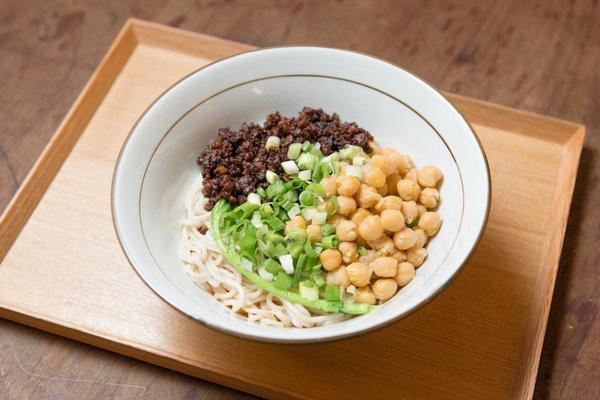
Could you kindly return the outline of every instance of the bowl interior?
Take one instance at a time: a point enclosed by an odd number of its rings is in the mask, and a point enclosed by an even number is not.
[[[465,214],[465,173],[468,162],[475,163],[482,161],[459,151],[457,145],[437,121],[413,103],[382,86],[333,74],[277,74],[273,72],[265,76],[231,82],[207,93],[201,82],[187,79],[180,97],[186,99],[183,110],[173,89],[165,95],[172,98],[160,107],[162,114],[151,109],[134,130],[125,148],[117,170],[113,200],[117,230],[126,253],[142,277],[166,300],[182,311],[207,324],[236,334],[264,340],[314,341],[348,336],[380,325],[409,312],[441,289],[459,268],[476,239],[472,232],[461,242],[461,231],[466,229],[464,220],[476,217]],[[439,211],[443,219],[442,229],[428,244],[429,256],[424,265],[418,269],[416,278],[393,298],[373,313],[329,326],[304,329],[253,326],[225,312],[224,307],[192,282],[185,273],[179,254],[182,221],[185,217],[184,203],[201,171],[195,161],[200,152],[214,137],[218,128],[226,126],[236,129],[244,122],[263,123],[267,114],[278,111],[284,116],[294,116],[304,106],[322,108],[328,113],[337,112],[343,121],[354,121],[372,133],[379,145],[392,147],[410,156],[418,167],[433,163],[443,171],[444,179],[440,192],[442,200]],[[127,223],[121,222],[123,230],[119,231],[119,215],[127,212],[138,214],[129,217]],[[160,122],[162,129],[142,122],[153,118]],[[135,198],[120,202],[120,198],[127,195]],[[117,190],[124,187],[127,180],[131,186],[128,190]],[[486,201],[485,195],[478,201]]]

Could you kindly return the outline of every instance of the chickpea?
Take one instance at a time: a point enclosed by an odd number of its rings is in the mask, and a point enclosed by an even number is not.
[[[370,265],[374,273],[379,277],[395,277],[397,270],[398,261],[393,258],[389,257],[380,257],[372,261]]]
[[[372,215],[365,218],[361,223],[358,228],[358,232],[362,238],[368,241],[372,241],[380,238],[384,233],[384,229],[380,217],[375,215]]]
[[[385,197],[384,197],[376,204],[375,209],[380,212],[391,209],[397,210],[401,210],[403,202],[401,198],[397,196],[387,196]]]
[[[383,235],[379,239],[372,241],[366,242],[370,247],[375,250],[380,254],[385,255],[392,253],[396,250],[395,245],[393,241],[389,236]]]
[[[401,230],[405,227],[405,221],[404,216],[400,210],[392,209],[387,209],[382,212],[380,218],[381,218],[381,222],[385,230],[392,232],[397,232]]]
[[[363,175],[363,179],[364,183],[369,185],[375,188],[378,188],[384,186],[386,182],[386,177],[382,170],[376,167],[371,167],[366,170]]]
[[[287,235],[288,234],[294,230],[297,229],[305,230],[306,228],[306,223],[303,217],[301,216],[295,216],[290,219],[290,220],[286,222],[284,231]]]
[[[352,222],[347,220],[343,220],[337,225],[336,230],[336,235],[340,241],[354,241],[358,235],[357,230],[357,225]]]
[[[424,213],[428,211],[426,207],[422,205],[419,204],[417,207],[417,216],[420,218]]]
[[[339,250],[331,249],[324,249],[319,256],[322,265],[325,270],[330,271],[334,270],[340,266],[342,262],[342,255]]]
[[[357,195],[357,201],[360,206],[364,208],[369,208],[375,206],[382,197],[375,189],[367,185],[362,184],[358,190]]]
[[[415,245],[412,247],[419,248],[423,247],[427,244],[428,240],[428,237],[425,232],[422,229],[418,228],[414,229],[417,239]]]
[[[346,271],[349,279],[351,283],[357,287],[361,287],[366,286],[369,282],[372,274],[372,270],[366,265],[360,262],[354,262],[346,267]]]
[[[395,246],[400,250],[407,250],[414,246],[416,242],[417,238],[416,233],[412,229],[408,228],[404,228],[404,229],[394,234],[394,238],[393,238]]]
[[[402,178],[400,176],[397,172],[387,177],[386,185],[387,183],[388,190],[387,194],[390,195],[396,195],[397,193],[397,184],[400,179]]]
[[[414,265],[414,267],[418,267],[422,265],[424,262],[426,258],[428,253],[426,249],[424,248],[415,248],[413,247],[407,251],[407,261]]]
[[[405,173],[404,178],[406,179],[410,179],[416,182],[418,182],[417,168],[411,168]]]
[[[418,217],[418,207],[415,201],[410,201],[408,202],[404,202],[402,206],[402,210],[401,210],[404,216],[406,225],[407,224],[412,224],[414,220]]]
[[[356,289],[355,300],[357,303],[361,303],[373,305],[377,302],[375,296],[372,291],[368,286],[363,286],[365,287],[360,287]]]
[[[442,179],[442,172],[436,167],[432,165],[427,165],[422,169],[418,171],[417,175],[418,181],[421,186],[431,188],[435,188],[440,180]]]
[[[389,155],[394,153],[398,153],[396,149],[388,147],[381,147],[380,150],[380,154],[382,154],[384,156],[389,156]]]
[[[385,183],[384,185],[378,188],[376,188],[377,193],[383,196],[387,195],[388,191],[388,187]]]
[[[368,264],[369,263],[378,257],[377,253],[375,251],[371,250],[367,250],[366,254],[362,256],[358,257],[360,262]]]
[[[349,175],[341,175],[336,180],[337,190],[338,194],[351,197],[354,196],[361,186],[360,181],[356,177]]]
[[[432,212],[428,211],[421,216],[419,220],[418,225],[428,236],[432,236],[436,234],[439,230],[441,225],[441,220],[439,214],[436,212]]]
[[[391,278],[383,278],[379,279],[372,284],[372,290],[376,298],[383,301],[387,300],[392,297],[393,297],[397,290],[398,286],[395,280]]]
[[[396,159],[396,165],[397,171],[401,174],[405,174],[414,166],[410,157],[406,155],[400,155],[400,157]]]
[[[381,152],[381,147],[374,141],[369,141],[368,143],[369,145],[372,149],[372,154],[380,154]]]
[[[353,242],[340,242],[338,248],[338,249],[344,262],[347,263],[351,263],[357,261],[359,257],[358,248],[357,244]]]
[[[306,229],[307,235],[311,237],[311,242],[313,243],[320,242],[322,238],[321,231],[321,227],[318,225],[310,224]]]
[[[356,201],[351,197],[343,196],[339,196],[337,197],[338,205],[338,213],[346,216],[351,214],[355,212],[356,210]]]
[[[357,226],[368,216],[372,214],[367,210],[368,209],[363,208],[358,208],[353,215],[352,215],[350,220],[356,224]]]
[[[344,266],[337,267],[337,269],[327,272],[326,277],[326,283],[330,285],[334,285],[343,288],[341,289],[346,289],[350,284],[347,272]]]
[[[321,179],[320,184],[324,187],[325,191],[325,197],[329,197],[333,196],[337,194],[336,176],[334,175],[329,177]]]
[[[392,162],[386,157],[382,155],[377,154],[373,155],[369,161],[369,165],[373,168],[377,168],[383,172],[386,177],[392,174],[395,170],[395,164]]]
[[[391,257],[395,259],[400,263],[405,261],[407,257],[406,252],[399,250],[394,253],[390,254],[390,258]]]
[[[337,214],[333,216],[332,216],[327,219],[327,222],[331,224],[335,227],[337,228],[337,227],[341,221],[345,220],[344,216]]]
[[[414,201],[418,200],[421,190],[417,182],[411,179],[403,179],[397,182],[397,189],[399,196],[403,199],[407,201]]]
[[[397,266],[397,271],[394,278],[399,286],[404,286],[408,284],[415,276],[415,268],[411,263],[407,262],[402,262]]]
[[[419,202],[428,209],[432,209],[437,207],[439,203],[440,197],[438,190],[433,188],[426,188],[421,191],[421,193],[419,198]]]

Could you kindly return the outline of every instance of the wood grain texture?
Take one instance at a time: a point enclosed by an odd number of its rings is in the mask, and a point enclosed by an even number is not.
[[[63,136],[71,137],[69,126],[74,120],[90,121],[79,130],[81,136],[65,161],[46,165],[47,175],[37,176],[38,166],[26,180],[21,193],[49,188],[4,259],[0,273],[0,315],[131,356],[271,398],[344,398],[361,396],[449,399],[484,399],[527,398],[531,396],[570,197],[584,132],[579,125],[504,109],[462,97],[450,97],[471,121],[484,145],[490,161],[494,192],[489,224],[479,248],[460,277],[426,307],[403,320],[371,334],[337,343],[307,346],[267,345],[240,340],[206,329],[165,304],[140,281],[118,249],[110,215],[110,182],[116,157],[129,129],[147,105],[163,90],[189,72],[213,60],[211,49],[223,57],[221,46],[229,46],[229,54],[249,47],[161,27],[136,20],[125,25],[114,48],[92,77],[92,82],[111,81],[109,91],[88,86],[73,110],[83,109],[83,115],[70,114],[46,151],[53,151]],[[18,201],[10,205],[0,225],[9,234],[21,226],[9,217],[28,206],[26,196],[22,206]],[[359,372],[356,368],[360,361],[379,367]],[[521,244],[509,255],[504,253],[514,239]],[[86,109],[87,98],[94,98],[98,108]],[[519,231],[517,221],[527,222],[528,230]],[[314,369],[310,365],[331,365],[331,370]],[[397,385],[376,385],[394,379]],[[120,53],[129,53],[126,63],[121,60]],[[424,379],[415,384],[412,377],[418,375]],[[500,116],[511,121],[503,126]],[[487,113],[470,111],[485,108]],[[61,168],[52,180],[52,171]]]
[[[2,104],[11,104],[0,111],[3,130],[0,136],[0,204],[6,204],[90,75],[126,18],[132,15],[263,46],[290,43],[322,44],[357,49],[391,59],[416,72],[440,88],[585,123],[589,127],[563,253],[536,394],[537,398],[592,398],[600,389],[593,366],[598,360],[600,338],[597,318],[599,253],[595,244],[599,228],[594,205],[599,201],[597,152],[599,119],[597,95],[600,83],[598,66],[599,48],[598,5],[592,1],[554,2],[428,2],[307,2],[196,2],[191,5],[175,1],[134,3],[98,3],[7,1],[0,10],[0,67],[5,73],[0,75]],[[105,355],[110,359],[129,363],[130,379],[146,380],[146,369],[115,355]],[[1,323],[0,339],[13,330],[7,323]],[[48,352],[47,357],[60,365],[59,352]],[[195,381],[196,388],[213,388],[211,384]],[[68,342],[45,335],[58,346]],[[147,398],[161,398],[149,389]],[[94,359],[99,352],[92,352],[83,358]],[[36,346],[35,342],[24,342],[27,346]]]

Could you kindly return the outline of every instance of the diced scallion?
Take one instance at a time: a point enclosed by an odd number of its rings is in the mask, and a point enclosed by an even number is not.
[[[258,269],[258,273],[261,278],[265,280],[270,282],[273,281],[274,277],[273,274],[272,274],[261,267],[261,268]]]
[[[267,138],[266,145],[265,145],[267,150],[274,148],[279,148],[281,140],[279,137],[275,136],[270,136]]]
[[[320,225],[324,225],[326,222],[327,217],[327,213],[325,212],[317,212],[313,215],[312,222],[313,224]]]
[[[266,174],[266,179],[269,184],[271,184],[278,180],[279,179],[278,175],[274,172],[269,170],[267,170],[265,176]]]
[[[260,205],[261,203],[261,199],[259,195],[255,193],[250,193],[247,197],[247,202],[251,203],[252,204]]]
[[[310,181],[311,179],[312,172],[309,170],[303,170],[298,173],[298,178],[304,181]]]
[[[298,173],[299,172],[299,168],[295,161],[291,161],[293,160],[289,160],[281,163],[281,165],[286,174],[290,175],[294,175]]]
[[[294,273],[294,269],[293,258],[291,254],[283,254],[285,255],[280,255],[278,258],[284,270],[287,274],[292,274]]]
[[[302,144],[300,143],[292,143],[288,148],[287,157],[292,160],[293,160],[297,159],[300,155],[302,148]]]
[[[308,300],[309,300],[313,301],[318,299],[319,297],[318,292],[318,288],[312,281],[308,280],[304,280],[299,283],[299,292],[301,296]]]
[[[362,179],[363,175],[362,170],[360,166],[352,165],[347,165],[345,169],[345,174],[357,177],[358,179]]]
[[[318,160],[318,157],[312,154],[308,153],[302,153],[298,158],[296,161],[299,168],[299,169],[304,170],[312,170]]]

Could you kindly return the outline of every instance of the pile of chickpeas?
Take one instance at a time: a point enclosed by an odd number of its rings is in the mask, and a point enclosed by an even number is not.
[[[337,196],[338,212],[327,221],[336,227],[336,234],[340,241],[338,248],[323,250],[319,257],[323,267],[327,271],[326,282],[346,290],[353,284],[356,302],[371,304],[381,303],[392,297],[400,287],[407,285],[415,277],[415,269],[423,264],[427,256],[426,243],[440,230],[441,218],[436,210],[440,202],[439,185],[442,179],[442,173],[436,166],[429,165],[417,170],[409,157],[389,148],[380,148],[373,142],[374,151],[362,167],[362,179],[344,173],[348,164],[341,163],[340,175],[324,178],[321,182],[328,196]],[[307,233],[317,233],[319,226],[304,224]],[[360,246],[365,248],[362,256],[358,251]]]

